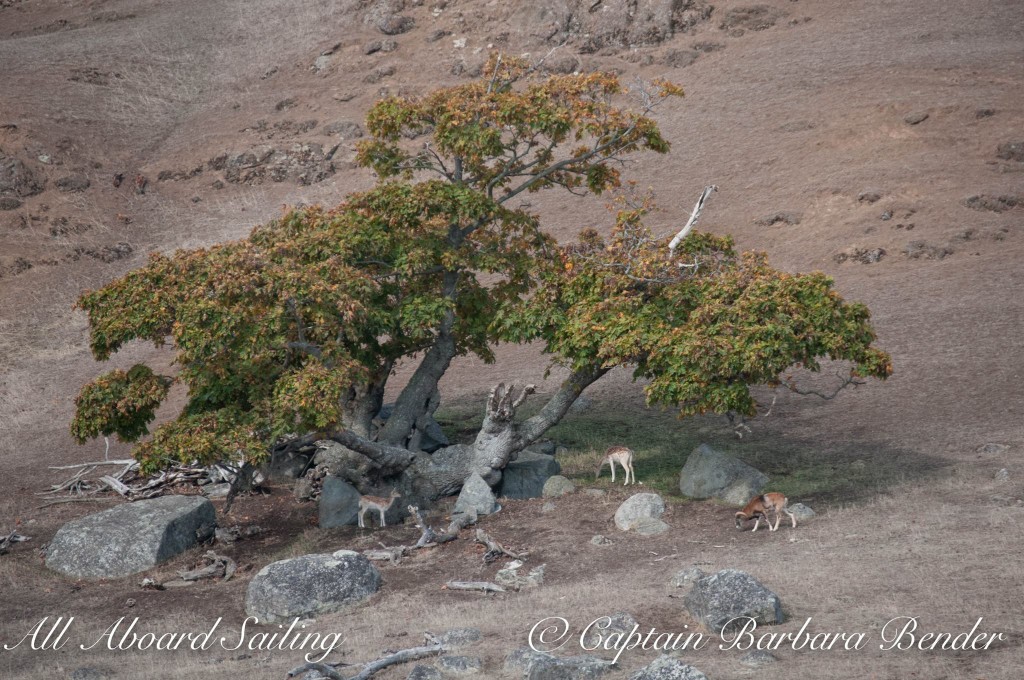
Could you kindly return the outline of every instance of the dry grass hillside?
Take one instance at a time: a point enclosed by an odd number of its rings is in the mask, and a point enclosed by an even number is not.
[[[667,230],[685,220],[703,185],[718,184],[699,228],[734,235],[741,248],[765,250],[783,270],[829,272],[843,296],[869,304],[882,346],[894,356],[894,376],[823,401],[786,392],[742,439],[721,418],[684,421],[644,408],[640,386],[615,373],[586,392],[591,405],[555,433],[580,458],[562,462],[570,472],[586,475],[596,450],[613,443],[651,442],[637,469],[640,479],[682,462],[696,443],[709,440],[759,465],[821,516],[794,531],[737,533],[727,507],[670,498],[669,533],[650,538],[619,535],[609,519],[626,492],[571,496],[546,513],[540,500],[515,502],[486,522],[488,530],[548,565],[545,585],[536,590],[491,598],[439,590],[447,579],[493,578],[468,539],[383,569],[385,586],[367,607],[317,620],[319,629],[344,632],[346,658],[355,662],[419,643],[422,632],[469,625],[482,629],[483,677],[510,677],[501,662],[541,617],[561,615],[585,623],[602,614],[628,610],[646,628],[680,632],[689,623],[670,578],[682,567],[747,569],[781,595],[789,619],[778,630],[793,631],[809,616],[820,631],[863,631],[872,636],[893,616],[918,616],[926,630],[964,632],[981,616],[984,630],[1004,632],[1008,640],[984,652],[882,651],[779,651],[770,672],[791,679],[850,678],[1015,679],[1024,665],[1024,574],[1018,566],[1024,537],[1024,268],[1024,15],[1017,1],[751,0],[522,0],[334,0],[0,0],[0,535],[14,528],[33,538],[0,557],[0,676],[64,678],[85,667],[118,678],[283,677],[301,656],[294,651],[114,652],[104,650],[2,651],[44,616],[75,616],[83,643],[121,616],[138,616],[150,630],[200,630],[220,616],[235,630],[242,623],[244,584],[267,561],[314,550],[359,549],[416,538],[411,527],[385,534],[315,529],[316,508],[294,502],[287,487],[238,502],[235,521],[261,523],[268,532],[230,548],[244,570],[236,580],[165,591],[140,590],[137,577],[106,583],[70,582],[42,569],[38,552],[63,522],[114,502],[40,507],[36,494],[65,476],[46,467],[103,457],[103,443],[75,446],[67,430],[79,385],[108,368],[91,360],[84,314],[71,309],[77,296],[143,263],[148,252],[198,247],[241,236],[291,203],[334,203],[374,179],[350,162],[365,112],[382,93],[418,93],[475,76],[490,49],[542,58],[551,70],[612,69],[625,79],[666,77],[684,85],[686,97],[658,110],[672,154],[639,160],[628,171],[656,193],[661,209],[651,221]],[[472,419],[482,391],[501,379],[543,381],[546,361],[532,348],[501,347],[496,365],[459,361],[445,379],[449,424]],[[538,195],[532,205],[559,238],[609,223],[602,201]],[[682,654],[713,680],[755,676],[734,650]],[[638,650],[624,654],[610,679],[626,678],[656,655]],[[170,359],[141,344],[123,349],[111,365]],[[189,553],[159,570],[169,575],[198,557]],[[598,532],[614,538],[611,546],[590,545]],[[408,665],[376,677],[406,678]],[[128,446],[113,444],[110,456],[129,456]]]

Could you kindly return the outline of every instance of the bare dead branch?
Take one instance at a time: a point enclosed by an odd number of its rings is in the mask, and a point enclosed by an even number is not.
[[[699,217],[708,198],[712,192],[717,191],[717,186],[710,185],[705,187],[694,208],[689,219],[686,224],[676,235],[669,244],[670,255],[674,254],[674,251],[681,241],[689,234]]]
[[[511,551],[499,542],[494,539],[482,529],[477,529],[475,539],[476,542],[484,545],[488,549],[483,558],[485,563],[490,563],[504,555],[516,560],[525,560],[528,556],[529,552],[516,553]]]
[[[504,588],[496,584],[489,582],[476,582],[454,581],[449,581],[445,584],[444,589],[452,591],[459,590],[480,591],[488,593],[506,592]]]

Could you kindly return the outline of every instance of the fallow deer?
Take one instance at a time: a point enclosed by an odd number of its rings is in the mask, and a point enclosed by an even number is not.
[[[736,529],[742,529],[742,523],[751,519],[755,519],[754,532],[758,528],[760,520],[763,518],[771,531],[777,531],[783,513],[791,518],[793,529],[797,525],[795,515],[787,509],[788,499],[781,493],[773,492],[756,496],[740,511],[736,512],[735,519]],[[767,514],[771,510],[775,516],[775,524],[773,528]]]
[[[626,478],[623,485],[629,485],[631,475],[634,484],[636,482],[635,473],[633,467],[633,462],[634,452],[629,448],[622,446],[615,446],[608,448],[596,471],[595,479],[599,478],[604,465],[607,463],[611,469],[612,478],[612,482],[615,482],[616,463],[622,466]]]
[[[359,501],[358,524],[359,528],[366,528],[365,521],[365,513],[368,511],[378,511],[380,518],[380,527],[386,527],[385,514],[394,504],[400,495],[397,491],[393,489],[389,497],[361,496]]]

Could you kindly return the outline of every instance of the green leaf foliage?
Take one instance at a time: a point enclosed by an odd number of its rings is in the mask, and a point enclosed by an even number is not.
[[[648,206],[624,204],[608,241],[589,230],[574,244],[559,246],[527,209],[510,207],[513,196],[548,188],[599,193],[620,186],[619,161],[639,152],[667,153],[669,146],[650,114],[659,102],[683,93],[675,84],[657,83],[655,92],[628,92],[640,110],[622,106],[627,94],[614,75],[605,73],[538,77],[521,61],[494,57],[480,81],[438,90],[421,98],[393,97],[379,102],[367,116],[368,139],[359,146],[359,161],[379,174],[377,186],[330,209],[318,206],[290,210],[242,239],[206,248],[151,255],[147,265],[79,298],[78,306],[88,314],[91,349],[97,360],[106,360],[132,339],[172,346],[178,379],[187,387],[187,401],[177,418],[158,427],[135,451],[147,471],[176,462],[264,459],[268,446],[284,434],[345,428],[345,396],[386,381],[397,361],[429,351],[442,335],[453,340],[456,355],[472,354],[491,362],[495,343],[542,341],[555,360],[577,369],[630,364],[647,381],[650,401],[679,406],[683,414],[725,410],[752,411],[748,385],[778,382],[780,372],[797,363],[813,368],[820,356],[850,360],[859,375],[883,377],[890,371],[888,356],[874,348],[866,307],[844,303],[823,274],[791,275],[770,269],[762,254],[737,254],[728,238],[694,232],[669,256],[665,240],[652,237],[641,222]],[[130,442],[143,438],[171,382],[142,366],[103,375],[82,389],[71,431],[78,441],[114,434]]]

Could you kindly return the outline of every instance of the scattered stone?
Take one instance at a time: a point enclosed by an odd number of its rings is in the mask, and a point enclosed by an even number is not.
[[[48,547],[46,562],[47,567],[73,578],[118,578],[149,569],[212,537],[216,527],[215,511],[209,500],[196,496],[173,495],[123,504],[69,522],[59,529]]]
[[[357,123],[353,121],[338,121],[327,125],[322,128],[322,133],[326,135],[337,135],[345,139],[354,139],[364,137],[364,132],[361,126]]]
[[[816,512],[808,506],[802,503],[796,503],[788,506],[788,510],[796,517],[798,521],[802,521],[810,519],[816,516]]]
[[[990,108],[984,108],[976,110],[975,115],[976,119],[981,119],[989,117],[994,116],[997,110]]]
[[[498,494],[504,497],[518,499],[537,498],[542,496],[547,480],[561,471],[561,466],[552,456],[525,450],[518,455],[517,459],[509,463],[502,472],[502,480],[498,489]]]
[[[641,526],[648,530],[652,529],[652,524],[642,520],[660,520],[665,510],[665,505],[661,496],[655,493],[640,493],[632,496],[622,503],[615,512],[614,519],[615,525],[622,531],[626,531],[640,528]]]
[[[765,216],[755,220],[755,224],[767,227],[781,222],[788,225],[795,225],[800,223],[802,218],[802,213],[786,212],[777,212]]]
[[[449,35],[451,35],[451,31],[446,30],[442,29],[435,29],[428,34],[426,38],[426,43],[431,43],[436,42]]]
[[[134,250],[130,244],[125,242],[120,242],[113,245],[103,246],[99,248],[95,248],[82,246],[76,246],[68,256],[71,261],[78,261],[81,257],[86,256],[108,263],[123,259],[131,255]]]
[[[1003,444],[990,442],[979,447],[975,450],[979,453],[990,455],[996,455],[1004,453],[1009,450],[1010,446]]]
[[[694,63],[699,57],[701,53],[697,50],[677,49],[672,49],[667,52],[664,58],[664,62],[666,66],[674,68],[684,68]]]
[[[612,545],[613,541],[603,535],[595,535],[590,539],[590,543],[597,546],[603,546]]]
[[[910,242],[903,248],[903,252],[909,259],[933,259],[940,260],[953,253],[953,249],[947,246],[938,246],[930,244],[925,241],[920,240]]]
[[[922,111],[913,112],[905,116],[903,120],[907,124],[912,126],[920,124],[929,118],[929,113]]]
[[[0,197],[0,210],[4,211],[13,210],[20,208],[22,204],[22,201],[14,197]]]
[[[515,650],[507,655],[505,665],[507,671],[521,673],[521,677],[531,680],[593,680],[607,674],[613,667],[613,663],[592,656],[582,655],[571,657],[556,657],[547,653],[535,651],[527,646]]]
[[[407,680],[443,680],[443,675],[439,670],[431,666],[421,665],[415,666],[407,677]]]
[[[693,49],[705,53],[709,53],[721,50],[725,48],[724,44],[716,42],[704,41],[703,41],[692,44]]]
[[[683,495],[697,499],[716,498],[733,505],[743,506],[753,497],[762,492],[769,479],[765,474],[737,459],[717,451],[707,444],[701,444],[689,456],[680,474],[679,489]]]
[[[778,624],[784,622],[780,598],[751,575],[735,569],[726,569],[699,579],[691,590],[684,598],[684,604],[688,612],[711,632],[716,634],[741,627],[747,618],[752,618],[759,624]]]
[[[415,27],[415,21],[412,17],[399,15],[392,15],[380,19],[377,23],[377,28],[386,35],[397,35],[405,33],[411,30]]]
[[[883,221],[887,221],[891,220],[893,216],[893,212],[890,210],[886,210],[881,214],[880,219]]]
[[[251,525],[243,527],[238,525],[230,527],[215,529],[215,538],[219,543],[230,544],[235,542],[240,539],[257,535],[263,532],[262,528],[256,525]]]
[[[82,192],[89,188],[90,182],[88,178],[82,174],[74,174],[57,179],[55,184],[59,191],[73,193]]]
[[[650,664],[632,674],[629,680],[707,680],[707,676],[693,666],[688,665],[677,659],[666,654],[663,654]]]
[[[541,512],[545,514],[552,512],[556,509],[556,504],[552,501],[547,501],[542,505]]]
[[[314,554],[273,562],[259,571],[250,583],[246,595],[246,615],[259,617],[261,623],[274,623],[298,617],[307,617],[340,610],[362,602],[379,589],[381,582],[380,572],[366,557],[352,551],[341,550],[331,554]]]
[[[1024,162],[1024,141],[1017,141],[1013,142],[1007,142],[998,146],[997,151],[997,157],[1004,160],[1009,160],[1019,162]]]
[[[626,612],[620,612],[597,619],[583,640],[583,647],[587,649],[594,649],[599,647],[603,640],[607,640],[610,635],[617,634],[623,634],[623,639],[639,625],[636,619]]]
[[[292,97],[279,101],[275,106],[275,110],[279,112],[287,110],[296,106],[298,101]]]
[[[756,31],[765,30],[772,27],[782,18],[788,16],[786,12],[765,4],[759,4],[750,6],[733,8],[726,12],[725,16],[719,26],[720,30],[731,31],[743,31],[747,30]]]
[[[676,573],[671,582],[671,585],[678,588],[683,587],[688,587],[692,585],[698,580],[706,575],[699,567],[694,565],[683,569]]]
[[[398,46],[397,41],[391,40],[376,40],[366,43],[363,47],[363,51],[364,55],[370,55],[378,52],[382,52],[386,53],[394,51]]]
[[[481,671],[482,665],[481,659],[474,657],[444,655],[438,660],[438,664],[445,673],[458,676],[472,675],[477,674]]]
[[[994,479],[999,482],[1008,481],[1010,477],[1008,470],[1005,468],[1001,468],[1003,469],[998,470],[994,476]]]
[[[277,148],[269,147],[259,147],[247,152],[228,157],[225,161],[225,181],[236,184],[259,185],[268,180],[275,182],[292,181],[300,185],[308,185],[320,182],[335,174],[336,168],[332,160],[336,148],[325,152],[322,145],[314,143],[296,143],[288,147]]]
[[[319,55],[314,61],[310,68],[311,71],[316,74],[322,73],[328,70],[332,61],[332,55]]]
[[[779,660],[772,653],[766,650],[755,650],[749,652],[740,658],[740,663],[749,667],[758,667],[773,663]]]
[[[563,476],[559,475],[553,475],[545,481],[542,491],[542,497],[547,498],[559,497],[571,493],[575,492],[575,485],[570,480]]]
[[[995,196],[987,195],[975,195],[964,200],[964,205],[969,208],[980,211],[990,211],[1000,213],[1011,209],[1018,206],[1024,205],[1024,198],[1018,196],[1008,195]]]
[[[557,52],[544,60],[542,67],[545,72],[556,74],[570,74],[579,71],[581,67],[581,63],[578,57],[572,53],[562,52]]]
[[[458,628],[449,630],[439,636],[438,639],[442,644],[459,647],[460,646],[466,646],[479,641],[483,639],[482,632],[476,628]]]
[[[858,200],[859,202],[871,204],[876,202],[881,199],[883,195],[882,191],[875,189],[869,189],[862,192],[858,195]]]
[[[587,495],[599,498],[607,495],[606,490],[597,488],[586,488],[583,492]]]
[[[374,69],[371,73],[364,77],[363,81],[368,84],[375,84],[387,77],[393,76],[396,72],[396,67],[393,65],[388,65]]]
[[[543,582],[546,565],[542,564],[531,569],[527,575],[523,576],[519,574],[519,569],[525,564],[519,560],[514,560],[498,571],[495,576],[495,583],[516,591],[526,588],[532,588],[541,585]]]
[[[836,254],[833,259],[837,263],[842,263],[848,261],[858,262],[862,264],[873,264],[879,262],[886,255],[886,251],[882,248],[861,248],[856,246],[852,246]]]
[[[475,514],[479,516],[488,515],[498,511],[500,507],[491,488],[478,473],[474,472],[466,478],[456,503],[453,512]]]
[[[361,494],[355,487],[338,477],[329,474],[324,480],[318,504],[318,523],[321,528],[333,528],[343,526],[356,525]],[[398,517],[394,504],[384,518],[397,521]],[[375,519],[379,519],[378,512]]]

